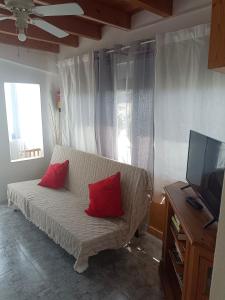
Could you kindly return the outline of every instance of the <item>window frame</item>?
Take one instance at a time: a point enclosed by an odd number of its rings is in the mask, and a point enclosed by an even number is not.
[[[27,161],[33,160],[42,159],[45,157],[44,137],[43,118],[42,104],[42,100],[41,83],[39,82],[23,82],[14,81],[16,82],[10,81],[5,81],[4,80],[3,85],[5,104],[5,108],[7,127],[8,144],[9,148],[9,159],[10,163],[14,163],[18,162]],[[23,157],[15,159],[12,159],[12,157],[10,145],[10,137],[9,124],[9,120],[7,106],[6,87],[5,89],[6,84],[23,85],[35,85],[39,87],[39,104],[38,104],[40,111],[40,121],[41,129],[40,127],[41,139],[41,147],[36,149],[39,149],[40,149],[41,153],[39,156],[35,156]],[[32,150],[33,150],[37,148],[33,148]]]

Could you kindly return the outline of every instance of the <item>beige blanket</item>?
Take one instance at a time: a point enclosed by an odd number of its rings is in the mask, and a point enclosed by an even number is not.
[[[121,247],[131,239],[148,212],[148,200],[147,196],[148,180],[147,173],[143,170],[135,167],[120,163],[95,155],[82,152],[66,147],[56,146],[52,158],[52,162],[61,162],[69,158],[69,174],[67,184],[67,189],[58,190],[54,190],[37,186],[38,180],[8,184],[8,199],[9,205],[15,206],[21,210],[25,217],[36,225],[58,244],[77,259],[75,265],[75,270],[82,273],[88,266],[88,257],[96,254],[100,251],[106,249],[116,249]],[[94,218],[87,215],[84,211],[88,206],[88,183],[95,182],[113,174],[119,170],[121,173],[123,208],[126,214],[121,218]]]

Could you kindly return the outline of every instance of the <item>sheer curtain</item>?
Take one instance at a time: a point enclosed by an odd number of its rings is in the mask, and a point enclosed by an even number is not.
[[[150,43],[138,43],[128,47],[123,50],[116,49],[113,51],[108,52],[104,50],[96,53],[96,60],[95,65],[97,86],[96,107],[96,138],[99,152],[103,155],[123,162],[139,166],[148,170],[151,175],[153,175],[153,166],[154,162],[153,151],[153,117],[154,77],[155,70],[154,61],[154,44]]]
[[[101,50],[92,54],[85,54],[59,63],[59,70],[61,82],[62,100],[61,124],[62,130],[62,143],[84,151],[98,153],[109,158],[117,160],[144,168],[148,170],[150,175],[153,176],[154,154],[153,156],[154,143],[153,139],[154,109],[153,105],[154,89],[155,65],[154,66],[155,54],[154,43],[137,43],[123,49],[116,49],[112,51]]]
[[[225,120],[224,116],[225,108],[225,75],[207,69],[209,37],[209,25],[201,25],[192,28],[172,33],[157,35],[156,82],[155,107],[155,187],[156,197],[159,198],[164,185],[179,180],[185,180],[186,167],[188,150],[189,131],[192,129],[220,140],[225,141]]]
[[[95,94],[94,71],[94,60],[92,52],[88,54],[77,56],[59,63],[59,72],[61,84],[62,102],[61,122],[62,134],[62,145],[72,146],[79,150],[95,153],[97,152],[95,137]]]

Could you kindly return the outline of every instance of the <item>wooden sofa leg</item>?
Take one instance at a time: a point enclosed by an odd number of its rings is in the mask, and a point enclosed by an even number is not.
[[[135,237],[139,238],[140,237],[138,228],[135,233]]]
[[[86,269],[87,271],[88,265],[88,257],[82,257],[84,258],[79,258],[77,259],[75,264],[74,265],[74,270],[78,273],[83,273]]]

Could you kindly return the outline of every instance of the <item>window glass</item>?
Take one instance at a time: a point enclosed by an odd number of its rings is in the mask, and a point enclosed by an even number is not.
[[[127,98],[129,97],[129,91],[124,91],[118,90],[120,91],[116,91],[116,103],[117,101],[116,110],[116,117],[117,123],[116,121],[117,142],[117,146],[118,160],[121,162],[131,164],[131,143],[130,139],[131,133],[131,119],[132,107],[132,103],[129,102]]]
[[[133,106],[132,103],[132,95],[133,91],[132,84],[132,77],[133,61],[125,62],[121,62],[116,64],[116,82],[115,86],[116,88],[115,92],[116,114],[116,136],[118,159],[121,162],[131,164],[131,128],[132,124],[131,123]],[[122,56],[121,60],[125,59]]]
[[[11,161],[34,158],[43,157],[43,143],[42,124],[41,109],[40,86],[39,84],[13,83],[5,83],[4,85],[6,106],[8,129],[10,152]]]

